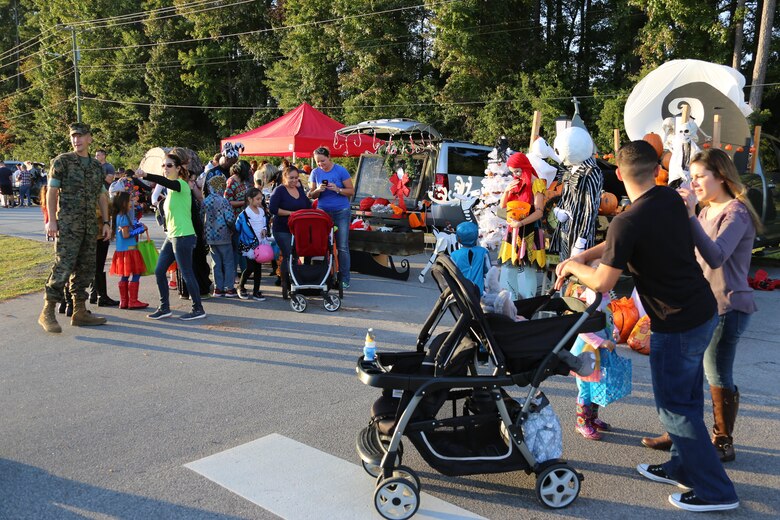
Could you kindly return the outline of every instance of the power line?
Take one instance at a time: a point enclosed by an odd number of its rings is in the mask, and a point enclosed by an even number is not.
[[[25,113],[6,118],[7,121],[15,120],[41,111],[50,110],[50,109],[61,105],[68,102],[73,102],[75,98],[71,97],[60,102],[33,110]]]
[[[274,32],[282,30],[316,26],[340,21],[363,18],[373,16],[387,14],[426,7],[426,4],[416,4],[416,5],[352,15],[291,25],[275,27],[222,35],[151,43],[125,46],[82,48],[81,51],[93,51],[116,50],[135,48],[142,48],[163,45],[169,45],[202,41],[209,40],[218,40],[230,37],[261,34],[270,32]],[[436,4],[439,5],[446,5],[460,0],[445,0]]]
[[[174,12],[178,9],[187,9],[187,8],[219,3],[225,0],[200,0],[179,6],[170,6],[144,11],[109,17],[99,18],[89,20],[75,21],[63,24],[73,27],[97,24],[101,22],[105,23],[122,20],[129,18],[133,18],[149,16],[155,14],[165,14],[169,12]]]
[[[73,65],[70,68],[54,76],[47,81],[42,83],[36,83],[16,91],[9,95],[0,99],[0,103],[8,99],[15,97],[24,92],[30,90],[47,86],[57,79],[64,76],[70,74],[74,69]]]
[[[218,9],[222,9],[256,1],[254,0],[240,0],[230,4],[205,7],[195,10],[184,12],[179,12],[164,16],[156,17],[153,19],[144,19],[108,24],[88,29],[89,30],[98,30],[108,28],[112,29],[119,26],[142,23],[145,23],[149,21],[157,21],[182,16],[186,16],[200,13]]]

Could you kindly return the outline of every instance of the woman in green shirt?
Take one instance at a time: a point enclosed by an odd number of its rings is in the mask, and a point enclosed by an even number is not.
[[[166,155],[162,166],[165,176],[149,174],[138,169],[138,176],[162,185],[168,189],[168,195],[165,200],[164,207],[167,237],[161,248],[155,272],[160,298],[160,305],[154,313],[147,315],[152,319],[160,319],[170,317],[169,291],[166,274],[169,267],[175,260],[187,287],[192,300],[192,311],[179,317],[186,321],[207,317],[202,305],[199,286],[193,270],[193,251],[196,245],[197,239],[192,220],[192,200],[191,189],[187,181],[188,174],[178,155],[171,153]]]

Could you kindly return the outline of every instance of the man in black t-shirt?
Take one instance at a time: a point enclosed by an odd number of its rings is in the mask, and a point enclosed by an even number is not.
[[[688,487],[692,491],[669,495],[671,505],[690,511],[712,511],[738,508],[739,503],[733,485],[726,474],[711,442],[703,418],[703,356],[717,324],[716,301],[695,258],[693,239],[685,206],[679,194],[667,187],[654,185],[658,169],[657,156],[652,146],[644,141],[635,141],[619,149],[617,177],[622,180],[632,204],[631,208],[613,219],[604,242],[559,264],[556,270],[558,277],[556,287],[560,288],[565,277],[572,275],[595,291],[604,292],[614,287],[622,271],[627,270],[632,275],[643,305],[651,320],[651,343],[650,364],[654,395],[659,418],[673,440],[670,462],[660,465],[640,464],[637,468],[640,474],[653,481]],[[600,265],[594,269],[587,264],[600,259]]]

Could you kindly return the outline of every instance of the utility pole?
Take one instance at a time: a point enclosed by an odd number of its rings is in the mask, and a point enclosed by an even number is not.
[[[76,104],[77,118],[77,122],[82,122],[81,109],[81,100],[80,83],[79,68],[78,64],[80,60],[80,52],[78,46],[76,30],[72,27],[65,26],[59,28],[62,30],[67,30],[71,31],[72,37],[72,43],[73,59],[75,78]]]
[[[19,33],[19,17],[18,4],[16,0],[12,9],[14,14],[15,30],[16,63],[17,65],[17,90],[21,89],[21,65],[19,57],[19,46],[20,42]]]

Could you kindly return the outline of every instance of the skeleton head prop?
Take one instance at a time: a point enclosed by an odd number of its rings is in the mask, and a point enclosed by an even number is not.
[[[557,135],[554,141],[554,149],[560,159],[568,166],[582,163],[593,155],[594,149],[593,141],[587,131],[581,128],[572,126],[567,128]]]

